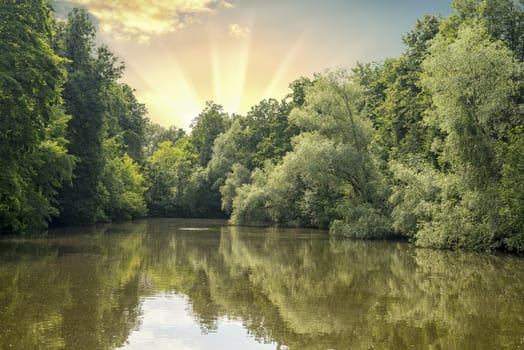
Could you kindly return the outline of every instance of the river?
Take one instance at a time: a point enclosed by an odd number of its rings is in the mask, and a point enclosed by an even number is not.
[[[142,221],[85,228],[54,229],[44,238],[4,238],[0,240],[0,349],[89,349],[172,349],[185,350],[208,349],[298,349],[524,349],[524,259],[509,255],[498,255],[418,249],[404,242],[355,241],[330,239],[326,232],[316,230],[230,227],[219,221],[197,220],[151,219]]]

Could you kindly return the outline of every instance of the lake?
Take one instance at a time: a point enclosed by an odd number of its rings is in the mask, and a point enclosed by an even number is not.
[[[0,349],[183,349],[307,349],[524,349],[524,259],[513,256],[417,249],[407,243],[339,240],[331,238],[322,230],[231,227],[220,221],[197,220],[150,219],[142,221],[85,228],[52,229],[46,237],[33,239],[14,238],[0,239]]]

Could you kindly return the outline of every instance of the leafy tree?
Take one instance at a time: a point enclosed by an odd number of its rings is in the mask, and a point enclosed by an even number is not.
[[[331,221],[336,218],[336,207],[343,195],[342,190],[343,180],[339,177],[337,161],[341,161],[340,157],[348,149],[316,133],[303,133],[294,139],[293,152],[288,153],[284,158],[282,163],[273,168],[267,180],[266,190],[268,191],[268,197],[267,204],[270,215],[274,221],[288,225],[302,225],[324,227],[328,227]]]
[[[191,174],[188,184],[184,191],[183,203],[186,207],[186,217],[207,218],[221,218],[225,216],[221,210],[220,191],[215,187],[213,185],[212,179],[210,178],[208,169],[204,168],[200,166],[196,166]]]
[[[500,40],[505,43],[519,61],[524,60],[524,3],[520,0],[455,0],[452,4],[453,12],[444,24],[444,31],[448,33],[457,33],[461,24],[477,20],[481,20],[485,26],[489,35],[496,40]]]
[[[306,92],[307,88],[311,87],[314,82],[314,78],[313,80],[309,78],[305,77],[300,77],[289,84],[289,88],[293,91],[286,97],[291,100],[292,104],[296,107],[301,107],[305,102]]]
[[[105,69],[102,64],[108,62],[107,50],[103,50],[99,62],[94,56],[94,47],[95,29],[85,10],[75,9],[69,15],[68,20],[61,35],[61,40],[64,44],[60,53],[70,60],[67,66],[68,72],[68,79],[65,85],[63,95],[66,111],[73,116],[68,125],[68,151],[78,159],[72,183],[62,191],[60,201],[62,212],[59,221],[66,224],[93,223],[103,216],[101,205],[101,194],[100,179],[104,166],[104,160],[102,156],[104,135],[104,111],[101,93],[104,83],[113,78],[105,75],[113,69]]]
[[[159,144],[158,149],[148,160],[148,175],[150,186],[146,194],[149,211],[151,215],[158,216],[190,216],[190,211],[186,201],[187,199],[186,192],[189,187],[192,175],[198,163],[198,155],[190,142],[188,136],[179,140],[174,145],[171,141],[166,141]]]
[[[471,179],[478,185],[497,176],[494,143],[497,138],[505,134],[511,123],[509,116],[511,99],[514,89],[512,79],[517,71],[517,66],[513,59],[510,51],[498,42],[492,42],[481,25],[461,27],[456,41],[451,41],[441,36],[434,41],[430,50],[431,54],[424,64],[425,74],[423,82],[432,95],[432,99],[436,112],[428,115],[427,122],[435,125],[447,134],[441,160],[449,162],[451,166],[472,169]]]
[[[304,104],[291,112],[290,120],[303,132],[294,138],[292,151],[286,154],[279,164],[266,163],[266,169],[254,172],[252,183],[236,189],[238,195],[232,202],[233,211],[232,218],[233,222],[240,223],[250,222],[252,215],[258,222],[270,219],[274,222],[287,225],[307,225],[325,227],[333,223],[333,232],[358,237],[387,235],[389,231],[385,208],[379,205],[382,197],[377,190],[380,177],[374,169],[373,162],[368,149],[371,132],[371,124],[358,113],[357,106],[361,91],[345,71],[336,71],[317,76],[314,84],[306,92]],[[356,233],[351,227],[364,228],[359,222],[365,217],[370,215],[385,222],[376,232],[369,231]]]
[[[233,164],[238,163],[250,170],[263,166],[267,160],[276,163],[281,160],[285,153],[291,150],[291,138],[298,133],[298,128],[289,122],[288,118],[292,105],[285,101],[280,102],[274,99],[263,100],[252,108],[245,117],[241,116],[235,116],[229,128],[216,139],[213,148],[213,155],[208,165],[209,171],[215,187],[219,187],[223,185],[227,175],[232,169]]]
[[[101,177],[102,206],[104,215],[100,220],[128,220],[133,218],[145,216],[147,211],[144,196],[146,190],[144,178],[137,163],[126,153],[122,152],[120,148],[122,144],[118,138],[112,138],[104,141],[104,168]]]
[[[128,157],[139,163],[144,163],[145,126],[147,122],[145,106],[137,101],[132,90],[129,86],[117,82],[124,72],[124,64],[105,46],[95,47],[95,28],[85,10],[75,9],[70,13],[66,23],[57,27],[61,32],[55,43],[56,50],[69,59],[67,66],[69,74],[63,93],[66,110],[73,116],[68,125],[69,152],[78,159],[71,185],[66,187],[61,194],[62,211],[59,222],[66,224],[88,224],[101,221],[139,216],[144,214],[142,179],[136,164],[129,161]]]
[[[232,211],[232,204],[234,199],[237,195],[237,191],[242,185],[250,183],[251,179],[251,174],[249,170],[239,163],[235,163],[232,167],[231,172],[227,176],[224,185],[220,187],[221,201],[221,207],[226,213],[230,214]]]
[[[207,168],[211,187],[210,193],[219,188],[222,194],[228,193],[230,197],[222,198],[222,208],[228,212],[231,211],[232,200],[237,188],[246,183],[249,177],[244,173],[264,166],[264,163],[269,162],[278,163],[286,153],[291,150],[291,138],[298,133],[298,128],[289,121],[289,115],[292,105],[284,100],[280,102],[274,99],[262,101],[251,109],[246,116],[235,116],[232,121],[231,126],[223,133],[216,138],[213,148],[213,154]],[[241,167],[243,176],[239,177],[235,175],[236,179],[226,183],[232,173],[236,174],[235,165],[238,171]]]
[[[262,169],[256,169],[251,173],[252,182],[241,186],[235,191],[236,195],[233,199],[231,205],[232,209],[231,218],[231,222],[235,224],[259,224],[266,225],[272,221],[266,206],[268,195],[265,185],[267,176],[266,172]]]
[[[223,133],[218,136],[214,143],[212,157],[207,166],[209,173],[214,182],[212,187],[219,188],[223,185],[226,178],[234,164],[239,164],[248,169],[252,170],[253,166],[251,160],[253,156],[254,149],[246,133],[246,128],[243,127],[244,119],[240,117],[236,117],[232,122],[231,126]]]
[[[498,224],[499,220],[498,210],[500,206],[497,193],[500,163],[496,156],[496,146],[498,138],[505,134],[510,122],[510,105],[514,87],[512,80],[517,70],[517,66],[509,49],[499,42],[491,41],[482,24],[461,26],[455,39],[449,39],[441,34],[435,39],[430,49],[430,54],[424,63],[425,74],[423,78],[424,85],[431,94],[435,111],[427,115],[426,122],[434,125],[446,135],[443,141],[438,141],[434,147],[440,150],[439,161],[442,170],[434,180],[438,193],[436,200],[429,203],[429,221],[420,223],[416,236],[418,244],[441,247],[463,247],[479,249],[491,249],[500,245],[501,230]]]
[[[253,167],[260,167],[268,160],[277,163],[291,148],[291,141],[292,137],[298,134],[298,128],[288,120],[289,115],[294,105],[284,100],[280,102],[274,99],[269,99],[263,101],[251,108],[246,117],[247,121],[246,126],[249,130],[251,134],[252,144],[256,145],[252,159]]]
[[[106,104],[105,108],[108,121],[107,136],[112,137],[118,135],[122,135],[122,141],[125,146],[125,151],[135,162],[142,163],[146,160],[144,155],[146,126],[148,121],[146,115],[147,111],[145,105],[137,101],[133,90],[126,84],[112,83],[106,88],[105,97]]]
[[[55,201],[57,192],[64,182],[70,181],[73,162],[73,158],[65,152],[64,126],[68,118],[61,107],[62,100],[60,94],[66,75],[63,67],[64,61],[55,54],[50,45],[53,35],[53,21],[49,4],[43,1],[5,1],[0,4],[0,95],[0,113],[2,120],[2,127],[0,131],[0,146],[2,153],[0,160],[2,171],[0,178],[0,232],[21,233],[35,231],[47,226],[47,222],[58,213]]]
[[[387,60],[381,64],[360,64],[354,70],[355,78],[364,91],[361,105],[362,113],[372,120],[375,131],[373,138],[374,151],[384,162],[382,167],[385,172],[387,168],[387,161],[391,159],[412,158],[414,155],[428,159],[435,158],[430,149],[431,140],[434,135],[434,130],[423,123],[423,117],[430,104],[428,94],[421,88],[420,79],[422,71],[421,64],[426,55],[429,44],[439,30],[439,20],[435,17],[426,15],[416,23],[415,28],[404,36],[403,42],[407,45],[407,49],[399,58]]]
[[[175,144],[179,139],[187,135],[183,129],[172,126],[165,128],[158,124],[152,122],[148,122],[145,126],[144,135],[144,153],[147,158],[151,156],[158,148],[159,144],[165,141],[170,141]]]
[[[505,229],[505,238],[504,243],[508,249],[523,252],[524,250],[524,163],[522,155],[524,154],[524,135],[523,128],[521,125],[511,132],[508,141],[501,146],[502,160],[503,160],[501,185],[499,189],[503,204],[501,210],[503,225]]]
[[[191,139],[199,156],[199,164],[204,167],[205,167],[211,158],[213,144],[218,135],[219,135],[227,129],[230,123],[227,114],[223,111],[223,107],[208,101],[203,111],[192,122],[190,126],[192,130],[191,133]]]

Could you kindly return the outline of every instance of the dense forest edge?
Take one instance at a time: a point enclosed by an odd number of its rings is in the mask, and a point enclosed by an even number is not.
[[[350,70],[340,69],[299,78],[290,84],[290,93],[282,99],[266,99],[251,108],[247,115],[228,114],[221,106],[210,101],[192,122],[190,134],[177,127],[165,128],[148,120],[146,106],[138,101],[132,88],[120,81],[126,66],[105,46],[95,45],[96,29],[85,9],[74,9],[65,20],[57,19],[48,1],[1,1],[0,6],[0,150],[0,233],[5,234],[26,234],[44,231],[49,225],[84,225],[149,216],[168,217],[229,218],[231,223],[329,228],[332,235],[363,239],[383,239],[402,237],[424,247],[524,252],[524,114],[522,62],[524,58],[524,0],[454,0],[449,17],[425,15],[403,39],[406,48],[401,56],[371,63],[360,63]]]

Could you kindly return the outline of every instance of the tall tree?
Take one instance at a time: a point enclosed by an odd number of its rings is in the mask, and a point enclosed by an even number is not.
[[[374,147],[380,153],[380,157],[385,161],[390,159],[411,158],[415,155],[427,158],[431,157],[429,149],[432,131],[422,120],[426,110],[430,104],[427,92],[422,89],[420,82],[420,77],[422,70],[421,64],[427,54],[427,49],[439,29],[440,19],[427,15],[418,20],[414,28],[404,36],[403,40],[407,47],[406,51],[398,58],[388,59],[380,64],[359,64],[354,70],[358,82],[364,90],[362,113],[372,120],[376,132],[373,138]]]
[[[65,151],[64,127],[67,119],[61,107],[61,87],[65,80],[64,61],[53,52],[50,45],[53,35],[53,22],[51,9],[47,1],[1,1],[0,6],[0,84],[0,113],[2,121],[2,127],[0,131],[0,166],[2,170],[0,177],[0,231],[5,232],[14,232],[19,233],[36,230],[46,226],[51,216],[57,214],[54,198],[63,181],[70,179],[73,160]]]
[[[434,108],[426,117],[426,123],[434,125],[445,134],[445,139],[437,141],[434,147],[439,149],[439,173],[432,179],[436,185],[433,198],[426,206],[427,221],[421,222],[416,236],[419,244],[440,247],[464,247],[480,249],[491,249],[500,245],[502,232],[499,222],[500,203],[497,191],[500,176],[501,164],[496,151],[497,142],[511,124],[511,97],[514,92],[513,78],[519,69],[510,50],[500,42],[491,39],[482,22],[462,25],[454,39],[441,34],[433,41],[428,58],[424,62],[423,84],[431,94]]]
[[[63,94],[66,110],[72,117],[68,125],[69,152],[78,158],[72,183],[63,190],[60,203],[62,208],[62,212],[59,221],[67,224],[94,223],[101,214],[101,201],[99,192],[99,181],[103,166],[102,148],[103,140],[103,108],[100,98],[100,93],[102,89],[102,79],[97,68],[94,50],[95,29],[85,10],[75,9],[69,14],[67,22],[63,29],[60,40],[63,44],[58,53],[70,60],[67,66],[68,77]]]
[[[144,121],[143,116],[145,111],[143,105],[138,104],[129,88],[119,86],[117,82],[124,70],[124,65],[104,46],[95,48],[95,28],[86,11],[81,9],[74,9],[70,14],[65,25],[61,27],[61,37],[56,42],[57,50],[68,59],[68,79],[65,85],[63,96],[67,112],[71,114],[72,118],[68,125],[69,151],[78,159],[72,184],[64,189],[61,195],[62,212],[59,220],[61,223],[88,224],[107,218],[104,208],[105,194],[102,177],[106,164],[110,159],[104,149],[104,139],[122,131],[122,141],[131,155],[137,160],[141,160],[141,140],[132,140],[134,136],[141,136]],[[126,130],[122,130],[121,123],[133,124]],[[115,121],[113,131],[109,129],[113,119]],[[113,134],[108,134],[110,130]]]
[[[208,101],[203,111],[192,121],[191,126],[192,131],[191,136],[192,143],[194,144],[199,155],[199,161],[200,165],[205,167],[211,158],[212,154],[212,149],[215,139],[229,127],[230,123],[227,113],[223,112],[223,107],[214,103]]]
[[[146,127],[148,120],[146,116],[147,112],[145,105],[139,102],[135,96],[133,90],[127,84],[112,82],[104,89],[103,100],[105,104],[104,109],[106,110],[107,124],[107,137],[120,137],[124,147],[124,151],[135,161],[139,163],[144,163],[145,159],[144,151],[146,142],[145,139]]]

